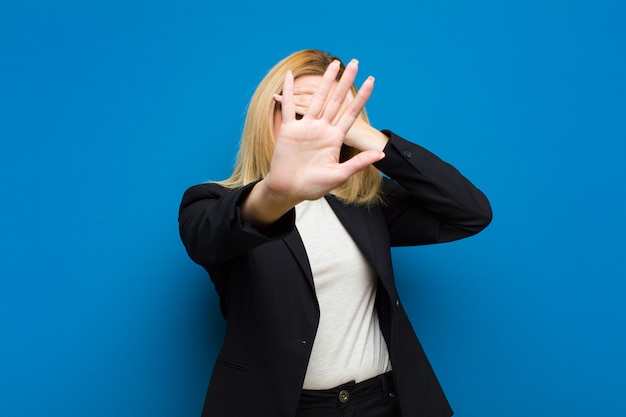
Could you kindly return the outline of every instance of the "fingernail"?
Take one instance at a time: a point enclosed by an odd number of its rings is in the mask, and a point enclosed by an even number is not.
[[[358,65],[359,61],[356,59],[352,59],[351,62]]]
[[[282,101],[282,96],[278,94],[273,94],[273,97],[275,101],[280,102]]]

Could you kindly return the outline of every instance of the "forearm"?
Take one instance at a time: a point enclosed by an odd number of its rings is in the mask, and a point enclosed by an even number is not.
[[[236,190],[230,190],[213,183],[194,186],[186,191],[182,201],[179,216],[179,228],[181,238],[191,258],[196,262],[202,265],[215,265],[233,258],[255,247],[270,241],[281,238],[293,232],[295,221],[294,210],[289,211],[279,219],[273,222],[271,227],[261,229],[243,219],[242,207],[256,184],[252,184]]]
[[[268,178],[266,177],[255,185],[241,205],[241,212],[242,220],[253,225],[258,228],[262,229],[268,227],[282,217],[300,201],[294,199],[276,192],[271,189]]]
[[[485,195],[457,170],[451,165],[443,161],[433,154],[419,146],[387,132],[392,137],[385,151],[386,157],[375,166],[402,188],[396,192],[401,192],[412,198],[402,199],[411,204],[412,199],[415,203],[415,209],[425,211],[414,217],[429,218],[427,226],[433,230],[431,242],[452,240],[476,233],[488,225],[491,220],[491,208]],[[390,219],[408,213],[404,207],[387,207],[386,211],[390,213]],[[406,228],[406,224],[402,224],[399,229]]]
[[[359,123],[355,123],[346,136],[344,143],[353,148],[363,151],[373,150],[376,151],[382,151],[386,146],[390,138],[382,132],[376,129],[363,121]]]

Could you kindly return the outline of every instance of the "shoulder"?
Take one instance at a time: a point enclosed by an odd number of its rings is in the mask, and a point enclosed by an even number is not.
[[[181,206],[184,207],[194,203],[200,200],[209,199],[218,199],[224,197],[233,191],[216,183],[204,183],[189,187],[185,192],[182,199]]]
[[[213,182],[204,183],[192,186],[188,188],[185,192],[185,194],[198,194],[213,195],[211,194],[221,195],[228,194],[231,190],[217,183]]]

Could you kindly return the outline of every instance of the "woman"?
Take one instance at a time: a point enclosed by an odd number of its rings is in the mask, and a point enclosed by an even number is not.
[[[471,236],[486,227],[492,218],[487,198],[454,168],[426,150],[388,131],[378,131],[368,124],[363,108],[373,89],[374,79],[370,76],[358,91],[353,84],[359,64],[353,60],[345,68],[339,60],[322,51],[306,50],[293,54],[276,65],[259,84],[249,107],[235,170],[228,180],[191,187],[183,197],[179,219],[181,236],[190,257],[207,270],[220,297],[222,315],[228,320],[225,341],[216,360],[202,416],[248,417],[255,416],[287,417],[330,416],[386,417],[451,416],[452,412],[400,303],[393,278],[390,247],[445,242]]]

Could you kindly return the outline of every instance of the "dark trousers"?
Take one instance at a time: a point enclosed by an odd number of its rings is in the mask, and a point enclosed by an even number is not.
[[[296,417],[400,417],[397,401],[393,387],[392,373],[390,372],[358,383],[347,383],[328,390],[303,390]]]

